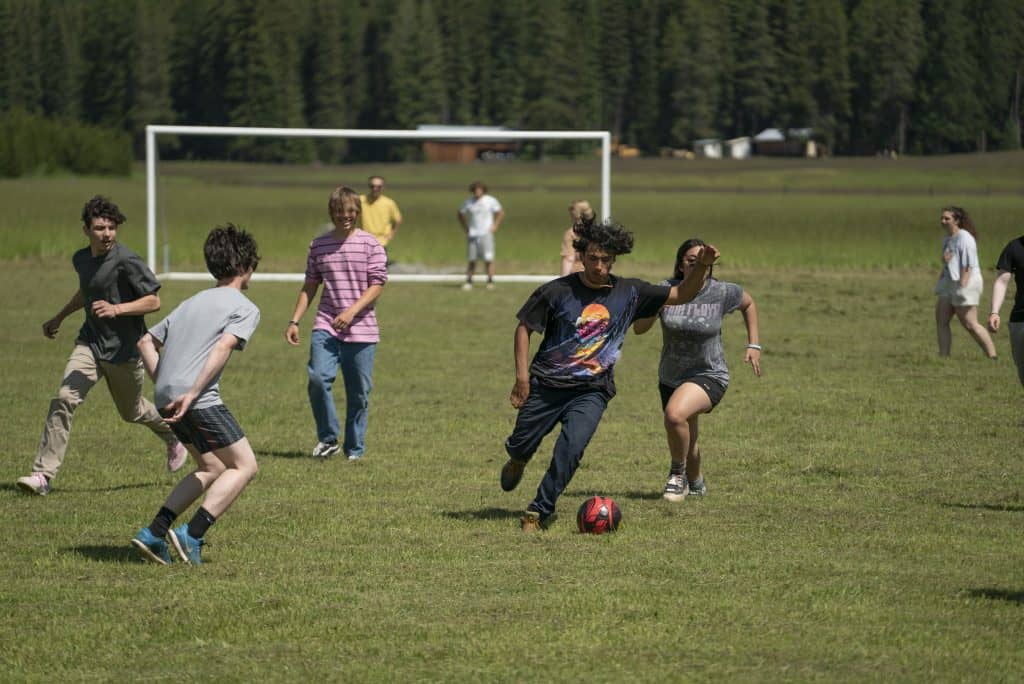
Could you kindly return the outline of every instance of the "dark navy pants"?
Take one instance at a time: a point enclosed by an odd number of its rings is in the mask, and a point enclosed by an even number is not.
[[[540,513],[543,520],[554,513],[557,499],[568,484],[579,465],[585,449],[595,432],[608,402],[608,397],[603,391],[595,389],[551,389],[531,381],[531,391],[525,403],[519,410],[515,426],[505,445],[508,455],[515,460],[527,462],[531,459],[544,437],[561,421],[562,428],[553,450],[551,462],[538,488],[535,499],[526,509]]]

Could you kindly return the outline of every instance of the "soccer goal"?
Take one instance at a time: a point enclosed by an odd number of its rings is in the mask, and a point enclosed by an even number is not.
[[[600,141],[600,203],[602,219],[611,216],[611,134],[607,131],[577,131],[473,130],[473,128],[445,130],[398,130],[289,128],[165,125],[146,125],[147,222],[147,262],[151,270],[165,280],[209,280],[208,273],[197,271],[173,271],[165,255],[163,268],[158,270],[157,205],[158,172],[158,135],[187,136],[278,137],[453,141]],[[389,279],[395,282],[457,282],[465,279],[462,274],[392,274]],[[278,281],[303,281],[304,273],[273,273],[259,272],[254,277],[261,280]],[[499,275],[495,278],[500,282],[545,282],[552,276],[522,275]],[[165,237],[164,252],[166,256],[169,238]]]

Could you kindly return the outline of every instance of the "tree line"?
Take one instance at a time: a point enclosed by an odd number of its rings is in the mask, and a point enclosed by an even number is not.
[[[885,149],[924,154],[1021,148],[1021,92],[1024,73],[1024,2],[1011,0],[291,0],[0,0],[0,112],[17,112],[128,133],[137,156],[143,154],[143,127],[150,123],[212,125],[407,129],[422,124],[501,125],[525,129],[601,129],[649,154],[690,145],[696,138],[749,136],[766,127],[809,128],[836,154],[871,154]],[[368,159],[403,159],[418,154],[413,145],[375,141],[185,138],[161,143],[163,157],[332,162]]]

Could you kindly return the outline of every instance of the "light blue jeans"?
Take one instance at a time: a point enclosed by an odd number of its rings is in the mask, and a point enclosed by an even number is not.
[[[343,448],[345,455],[360,457],[365,453],[365,440],[368,418],[369,397],[372,387],[372,374],[376,348],[376,343],[341,342],[325,330],[313,330],[311,339],[310,358],[307,370],[309,375],[308,392],[320,442],[337,442],[341,430],[332,394],[332,388],[340,365],[346,392],[346,418]]]

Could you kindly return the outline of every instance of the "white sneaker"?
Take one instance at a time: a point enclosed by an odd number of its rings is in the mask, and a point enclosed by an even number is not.
[[[43,496],[48,494],[51,487],[49,482],[43,473],[34,471],[31,475],[19,478],[16,483],[19,488],[28,493]]]
[[[663,492],[663,498],[668,501],[675,502],[681,501],[688,495],[688,488],[687,481],[684,475],[678,474],[670,474]]]
[[[340,448],[336,441],[327,443],[322,442],[318,442],[313,450],[312,455],[315,458],[325,459],[338,452]]]
[[[471,291],[473,288],[472,284],[468,282],[465,282],[460,288],[464,291]]]
[[[177,439],[167,445],[167,461],[166,463],[168,472],[175,472],[181,469],[186,463],[188,455],[188,451]]]

